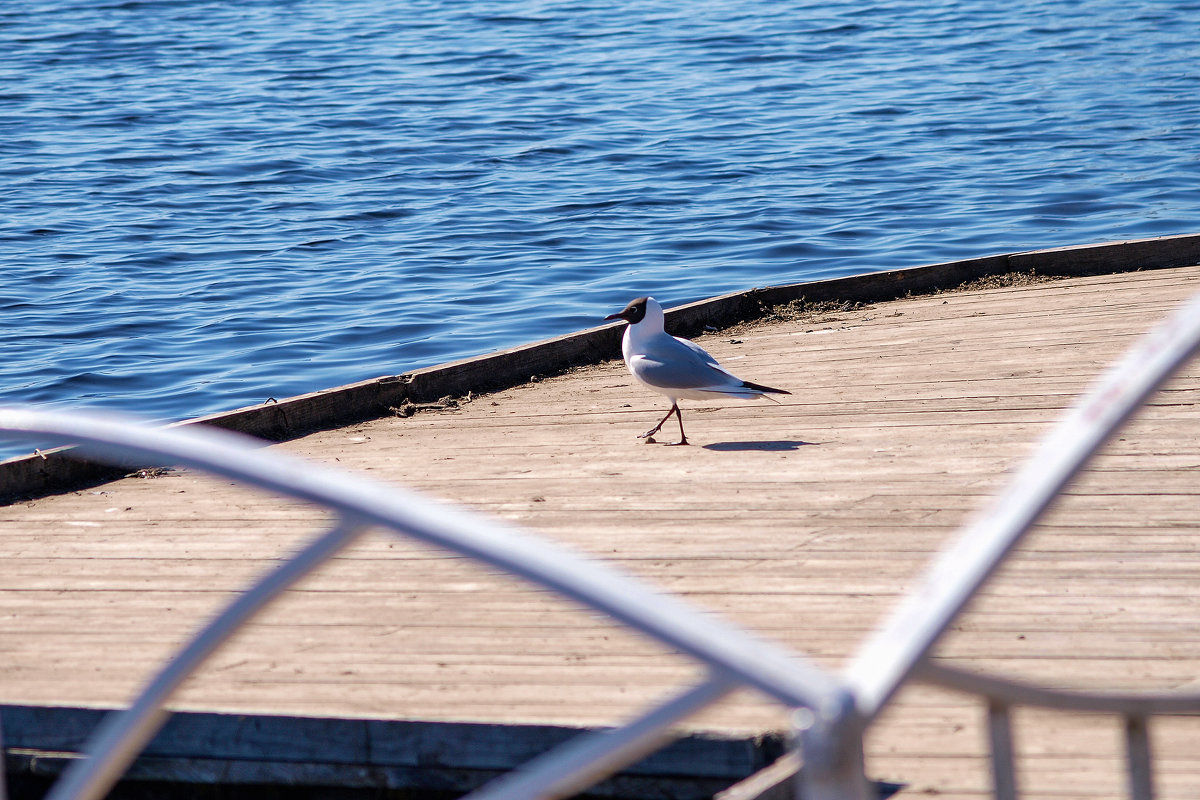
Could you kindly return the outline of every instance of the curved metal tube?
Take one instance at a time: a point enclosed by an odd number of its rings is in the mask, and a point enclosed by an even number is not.
[[[851,689],[858,699],[859,713],[872,720],[928,653],[943,631],[1034,523],[1051,506],[1062,489],[1147,398],[1200,348],[1200,295],[1196,296],[1137,342],[1117,364],[1107,372],[1050,433],[1003,493],[939,555],[919,586],[907,595],[886,624],[859,649],[846,674]]]
[[[832,677],[811,664],[720,620],[701,614],[675,598],[657,592],[611,568],[469,512],[434,503],[408,491],[337,472],[261,448],[261,442],[220,430],[192,428],[153,428],[112,415],[82,417],[27,410],[0,410],[0,431],[39,441],[49,437],[104,459],[133,458],[144,462],[185,465],[331,508],[347,520],[320,540],[340,541],[358,527],[374,524],[467,556],[539,584],[621,622],[705,663],[714,673],[755,688],[789,706],[836,707],[846,695]],[[121,713],[88,749],[94,760],[116,762],[118,754],[131,759],[153,735],[166,717],[160,709],[170,679],[160,676],[130,710]],[[95,798],[127,764],[112,769],[101,765],[75,767],[89,776],[68,776],[67,785],[52,797]],[[332,551],[297,569],[311,569]],[[231,608],[220,619],[240,613]],[[194,641],[197,655],[203,647]]]
[[[153,428],[119,416],[68,417],[40,411],[0,409],[0,430],[29,440],[52,437],[65,444],[76,443],[81,452],[111,458],[108,448],[119,449],[122,455],[152,463],[186,465],[307,501],[472,558],[538,584],[611,617],[740,680],[791,706],[821,707],[840,695],[840,684],[825,672],[779,647],[709,615],[703,615],[676,598],[658,592],[608,566],[475,513],[434,502],[408,490],[333,470],[262,448],[262,442],[225,431],[205,428]]]
[[[679,721],[720,700],[739,687],[726,676],[713,674],[705,681],[662,704],[632,722],[615,729],[605,730],[577,737],[467,795],[463,800],[555,800],[577,794],[623,766],[633,763],[673,738],[670,728]]]
[[[926,661],[913,673],[916,679],[943,687],[999,700],[1009,705],[1033,706],[1066,711],[1091,712],[1130,716],[1150,716],[1158,714],[1200,714],[1200,692],[1094,692],[1052,689],[993,675],[972,672],[955,667]]]
[[[88,751],[94,756],[71,766],[47,796],[47,800],[67,800],[71,798],[96,798],[104,795],[163,724],[169,715],[163,706],[179,687],[207,658],[236,633],[239,627],[275,600],[280,594],[351,543],[364,528],[360,520],[344,517],[332,528],[243,593],[206,625],[166,664],[143,690],[130,708],[107,716],[89,739]]]

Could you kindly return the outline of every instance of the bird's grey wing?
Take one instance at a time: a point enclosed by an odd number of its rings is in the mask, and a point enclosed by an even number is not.
[[[706,364],[720,374],[715,376],[712,384],[715,389],[723,391],[731,387],[741,386],[744,381],[719,364],[714,357],[700,346],[688,340],[677,337],[672,337],[684,345]]]
[[[699,389],[722,385],[729,380],[728,374],[710,365],[697,360],[691,362],[665,361],[649,356],[636,356],[629,364],[630,369],[637,378],[647,384],[665,389]]]
[[[705,363],[723,370],[714,357],[700,346],[689,340],[678,337],[672,337],[677,342],[683,345],[692,352]]]
[[[629,366],[637,378],[647,384],[666,389],[700,389],[725,387],[741,382],[718,366],[714,358],[701,348],[687,341],[672,337],[659,346],[630,360]]]

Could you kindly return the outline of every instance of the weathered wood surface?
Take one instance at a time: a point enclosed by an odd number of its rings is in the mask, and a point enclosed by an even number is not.
[[[636,388],[618,361],[479,397],[456,408],[321,432],[277,447],[480,509],[602,558],[836,669],[917,577],[934,552],[997,490],[1076,395],[1145,330],[1200,288],[1200,268],[1187,267],[910,298],[796,321],[757,324],[701,339],[738,375],[794,391],[783,403],[684,405],[691,447],[645,444],[634,437],[664,413],[661,401]],[[672,653],[528,587],[419,546],[376,535],[365,540],[287,596],[188,684],[177,705],[188,709],[402,719],[581,725],[613,724],[694,677],[696,669]],[[199,621],[314,532],[320,512],[178,471],[0,508],[0,703],[119,705]],[[1113,442],[958,623],[938,653],[954,663],[1057,686],[1161,689],[1190,686],[1200,677],[1200,478],[1200,369],[1193,363]],[[903,796],[979,797],[986,791],[985,710],[961,695],[920,686],[905,690],[868,739],[871,776],[908,784]],[[1120,721],[1019,709],[1014,720],[1022,796],[1100,798],[1122,795]],[[1200,719],[1157,720],[1151,730],[1162,797],[1200,795]],[[743,693],[694,722],[696,729],[749,733],[787,725],[784,713]]]

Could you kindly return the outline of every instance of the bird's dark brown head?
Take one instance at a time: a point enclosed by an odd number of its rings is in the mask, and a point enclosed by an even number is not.
[[[640,297],[630,302],[621,312],[609,315],[605,319],[606,321],[611,320],[622,319],[626,321],[630,324],[636,324],[645,318],[646,312],[648,297]]]

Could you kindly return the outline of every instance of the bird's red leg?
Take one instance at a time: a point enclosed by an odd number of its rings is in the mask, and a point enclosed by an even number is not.
[[[681,413],[676,403],[673,407],[674,412],[677,417],[679,425],[681,438],[677,445],[687,445],[689,444],[684,433]]]
[[[658,424],[651,429],[640,435],[636,438],[649,438],[658,432],[666,421],[674,414],[678,412],[677,404],[673,403],[672,407]]]

